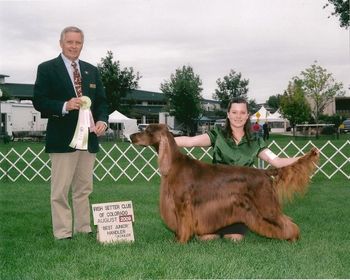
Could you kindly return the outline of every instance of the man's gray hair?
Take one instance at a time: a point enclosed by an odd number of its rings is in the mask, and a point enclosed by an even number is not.
[[[60,40],[61,42],[64,38],[65,34],[69,32],[73,32],[80,33],[82,37],[82,41],[84,42],[84,35],[83,31],[79,28],[74,26],[67,26],[69,27],[65,27],[62,31],[60,36]]]

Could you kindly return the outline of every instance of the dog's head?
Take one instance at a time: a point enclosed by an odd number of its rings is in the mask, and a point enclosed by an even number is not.
[[[316,166],[319,162],[320,154],[320,151],[315,147],[314,147],[303,157],[310,159]]]
[[[169,134],[167,126],[164,124],[149,124],[145,130],[141,132],[135,133],[131,135],[130,136],[131,142],[134,144],[145,146],[155,146],[157,149],[161,140],[165,135]]]

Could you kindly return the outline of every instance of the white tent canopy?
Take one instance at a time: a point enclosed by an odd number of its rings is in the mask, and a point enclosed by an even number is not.
[[[108,123],[121,123],[122,125],[122,133],[125,137],[129,139],[129,136],[133,133],[138,132],[137,123],[137,121],[138,120],[129,118],[124,115],[116,110],[114,112],[109,115]]]
[[[268,121],[276,121],[283,122],[287,119],[284,119],[278,109],[276,112],[268,116]]]
[[[252,122],[254,121],[255,123],[258,118],[260,120],[258,121],[263,121],[263,122],[267,119],[270,114],[269,110],[268,112],[267,110],[264,106],[260,106],[262,107],[255,113],[251,116],[251,120]],[[259,116],[259,117],[257,116],[258,114]]]
[[[283,118],[278,109],[274,114],[271,114],[264,106],[260,106],[262,107],[255,113],[250,117],[251,122],[253,123],[257,122],[261,125],[268,121],[269,124],[272,132],[285,132],[288,126],[289,126],[289,122],[288,120]]]

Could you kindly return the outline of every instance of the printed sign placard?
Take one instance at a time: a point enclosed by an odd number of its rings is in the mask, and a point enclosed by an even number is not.
[[[124,201],[120,202],[115,202],[107,203],[93,204],[92,207],[94,220],[94,224],[97,225],[115,223],[126,222],[130,222],[130,216],[133,223],[134,221],[134,217],[132,201]]]
[[[129,223],[116,224],[102,225],[98,225],[98,229],[99,235],[98,240],[102,243],[124,242],[130,242],[134,241],[134,236],[132,223],[131,222]]]
[[[112,202],[108,203],[92,204],[94,223],[98,228],[98,233],[97,237],[98,241],[102,243],[121,242],[127,242],[134,241],[134,236],[132,223],[134,222],[134,215],[132,201],[124,201],[120,202]]]

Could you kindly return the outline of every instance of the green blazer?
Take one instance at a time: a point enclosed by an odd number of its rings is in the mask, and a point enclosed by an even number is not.
[[[69,111],[68,114],[62,115],[62,109],[65,102],[76,96],[73,84],[71,80],[61,55],[56,58],[42,63],[38,66],[36,79],[34,87],[34,95],[33,102],[34,108],[40,112],[42,117],[48,119],[45,151],[49,153],[57,153],[74,152],[75,150],[69,146],[74,134],[78,118],[78,110]],[[83,95],[87,96],[92,100],[91,110],[95,122],[100,121],[108,122],[108,114],[107,103],[104,88],[97,68],[89,63],[79,60],[79,64],[82,78],[82,87]],[[88,147],[88,151],[95,154],[99,148],[97,137],[95,133],[89,133]]]

